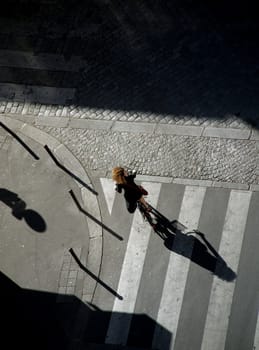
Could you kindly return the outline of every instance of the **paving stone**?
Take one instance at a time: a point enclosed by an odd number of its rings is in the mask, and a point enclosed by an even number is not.
[[[43,127],[44,130],[57,138],[69,148],[77,157],[86,169],[111,171],[112,167],[121,164],[137,170],[138,174],[170,177],[175,178],[186,178],[198,180],[205,180],[223,182],[231,182],[245,184],[257,183],[255,171],[257,155],[256,141],[248,140],[223,139],[219,138],[148,134],[147,133],[144,138],[142,133],[117,132],[98,130],[70,129],[69,132],[58,128],[49,128]]]

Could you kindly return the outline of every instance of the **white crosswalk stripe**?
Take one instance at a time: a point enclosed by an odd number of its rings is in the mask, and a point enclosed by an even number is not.
[[[112,316],[107,334],[106,341],[107,343],[116,344],[121,344],[126,345],[130,323],[130,317],[122,319],[121,318],[118,313],[120,312],[133,313],[144,262],[151,229],[143,220],[138,210],[134,215],[133,223],[128,242],[127,249],[121,273],[118,289],[118,293],[123,296],[123,300],[116,299],[114,303]],[[152,206],[156,206],[157,204],[160,188],[160,184],[155,183],[151,184],[144,183],[143,185],[149,193],[149,201]]]
[[[139,288],[149,244],[151,229],[148,223],[144,221],[137,210],[132,222],[117,289],[118,294],[123,296],[123,300],[115,299],[111,317],[106,335],[106,344],[127,345],[137,298],[143,298],[143,288],[141,297],[139,293]],[[157,315],[155,321],[157,325],[150,336],[152,348],[160,350],[180,350],[176,343],[178,325],[182,315],[181,313],[191,260],[192,252],[192,244],[185,248],[191,251],[180,255],[181,247],[175,248],[177,244],[181,245],[184,241],[179,240],[176,234],[173,244],[174,248],[170,253],[166,271],[160,271],[165,275],[161,295],[156,296],[160,298]],[[200,341],[201,346],[198,350],[226,350],[225,345],[229,324],[228,320],[231,312],[236,281],[224,280],[223,274],[216,271],[208,287],[207,299],[208,309],[203,321],[203,336],[201,332]],[[225,219],[221,214],[223,227],[217,251],[219,255],[216,269],[222,268],[222,261],[234,272],[238,271],[239,263],[246,227],[246,223],[250,207],[252,192],[240,190],[227,190],[229,197],[225,196],[225,207],[224,211]],[[201,213],[206,211],[204,204],[206,193],[206,187],[190,186],[185,186],[178,217],[178,221],[190,230],[198,228]],[[159,196],[162,185],[157,183],[147,182],[142,185],[150,192],[147,200],[156,208],[160,200]],[[105,196],[110,214],[116,198],[108,191]],[[258,323],[254,326],[255,332],[253,340],[255,350],[258,346]],[[107,189],[107,181],[101,180],[104,193]],[[171,335],[171,341],[169,346],[168,339],[168,331]],[[205,268],[204,273],[209,274]],[[214,195],[211,190],[209,195]]]
[[[211,350],[209,349],[219,350],[224,349],[228,323],[235,283],[227,283],[215,277],[214,277],[205,327],[202,346],[202,350]],[[246,222],[251,196],[251,192],[242,191],[244,192],[234,191],[231,192],[228,206],[219,250],[219,254],[225,257],[227,263],[232,269],[237,270]],[[215,267],[220,269],[220,266]]]
[[[176,332],[183,299],[184,290],[190,263],[190,259],[184,259],[179,255],[173,252],[171,253],[165,280],[164,287],[162,296],[157,320],[158,324],[163,326],[166,329],[172,333],[171,349],[173,346]],[[202,187],[195,187],[187,186],[185,191],[179,218],[179,221],[184,225],[191,229],[197,227],[203,201],[204,196],[206,189]],[[165,345],[159,334],[155,332],[153,344],[154,348],[163,350]],[[178,242],[174,240],[174,244],[178,244]],[[192,250],[192,247],[188,248]]]
[[[254,350],[258,350],[259,348],[259,312],[258,310],[257,321],[255,334],[253,348]]]

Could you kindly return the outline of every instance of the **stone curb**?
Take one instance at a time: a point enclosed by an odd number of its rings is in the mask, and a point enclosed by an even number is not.
[[[24,135],[43,145],[47,145],[62,164],[87,184],[92,187],[89,177],[79,161],[67,148],[56,139],[48,134],[32,126],[15,119],[6,116],[0,115],[0,121],[17,134]],[[72,258],[70,252],[65,252],[64,259],[60,274],[59,287],[58,292],[64,294],[71,294],[75,293],[77,297],[83,300],[91,301],[93,297],[97,282],[89,276],[82,272],[79,266]],[[85,252],[83,247],[73,247],[77,255],[80,259],[84,258],[88,269],[98,278],[100,271],[102,256],[102,228],[87,217],[86,218],[89,229],[89,251]],[[96,196],[75,180],[80,189],[83,203],[83,208],[101,222],[100,210]],[[56,302],[62,302],[62,298],[58,297]]]
[[[180,178],[166,177],[143,175],[137,175],[136,179],[139,181],[156,182],[165,183],[169,183],[187,185],[193,186],[210,187],[223,188],[237,190],[244,190],[259,191],[259,185],[251,184],[252,185],[245,184],[226,182],[221,182],[209,180],[204,180],[188,179]]]
[[[192,137],[207,137],[229,139],[259,141],[259,131],[250,127],[245,129],[226,127],[199,126],[191,125],[179,125],[163,123],[124,121],[101,120],[95,119],[87,119],[64,116],[49,116],[41,115],[40,110],[38,116],[34,116],[22,113],[22,121],[27,124],[27,121],[36,125],[53,127],[58,128],[68,128],[96,130],[103,130],[115,132],[145,133],[161,135],[194,136]],[[8,113],[6,114],[0,114],[2,116],[21,118],[14,114]]]

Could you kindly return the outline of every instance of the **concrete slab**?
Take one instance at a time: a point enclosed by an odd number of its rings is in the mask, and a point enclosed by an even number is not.
[[[253,183],[250,187],[251,192],[252,191],[257,191],[255,192],[259,191],[259,183],[258,185],[254,184]]]
[[[80,197],[80,190],[73,180],[67,177],[56,167],[40,144],[23,135],[24,142],[40,156],[40,160],[34,160],[30,155],[15,139],[10,144],[8,152],[0,152],[1,163],[4,169],[0,176],[1,180],[0,203],[1,210],[0,221],[1,230],[0,255],[1,270],[20,286],[24,288],[54,292],[58,292],[60,272],[64,262],[64,256],[71,247],[88,246],[89,236],[86,221],[78,211],[69,195],[67,190],[72,189]],[[15,210],[19,198],[25,203],[25,207],[17,214]]]
[[[52,54],[41,53],[36,55],[32,52],[13,50],[0,50],[0,67],[10,67],[23,68],[34,69],[56,71],[60,71],[62,68],[62,71],[78,71],[84,67],[85,67],[86,63],[83,59],[77,56],[72,56],[69,60],[65,60],[64,56],[60,55]]]
[[[136,178],[136,180],[140,181],[155,182],[166,183],[170,183],[172,182],[172,178],[170,177],[155,176],[143,175],[137,175]]]
[[[38,125],[50,126],[54,127],[58,127],[62,128],[67,127],[69,122],[69,118],[63,117],[49,117],[43,116],[45,117],[36,117],[35,120],[35,124]]]
[[[88,129],[101,129],[109,130],[112,126],[113,122],[111,121],[107,121],[99,120],[101,121],[95,120],[78,119],[74,119],[74,118],[70,121],[69,125],[71,128]]]
[[[59,88],[47,86],[26,85],[18,84],[6,84],[0,83],[0,97],[10,98],[10,96],[16,100],[22,101],[27,100],[33,100],[34,103],[52,104],[56,104],[61,105],[66,104],[67,101],[73,99],[75,92],[75,88]]]
[[[227,128],[207,127],[204,129],[203,136],[208,137],[228,138],[233,139],[249,139],[251,132],[250,130],[244,129],[246,130],[239,129]]]
[[[201,186],[208,187],[212,185],[212,181],[208,180],[202,180],[190,179],[174,178],[172,182],[176,184],[188,185],[195,186]]]
[[[227,182],[212,182],[212,187],[217,187],[233,189],[240,190],[247,190],[249,189],[249,185],[247,184],[242,184]]]
[[[259,131],[256,129],[252,129],[251,135],[250,139],[253,140],[259,141]]]
[[[116,121],[113,126],[112,129],[112,131],[128,132],[137,133],[153,133],[155,129],[156,125],[156,124],[153,123],[129,122]]]
[[[161,134],[179,135],[194,136],[201,136],[204,128],[203,127],[195,126],[183,126],[173,125],[163,124],[159,124],[156,129],[154,133]]]

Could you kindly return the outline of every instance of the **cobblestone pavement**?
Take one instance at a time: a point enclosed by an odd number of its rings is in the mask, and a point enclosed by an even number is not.
[[[169,135],[135,134],[127,132],[115,132],[95,130],[66,129],[42,127],[43,130],[48,132],[70,148],[85,168],[93,170],[109,170],[117,164],[125,164],[130,167],[136,169],[140,174],[211,180],[251,184],[257,182],[255,170],[256,168],[256,158],[257,152],[256,145],[256,141],[223,139],[217,138]]]
[[[24,108],[31,114],[64,115],[79,118],[174,123],[180,125],[208,125],[238,127],[249,125],[258,126],[258,96],[259,92],[258,75],[258,19],[251,5],[248,9],[237,1],[230,1],[226,4],[206,4],[200,1],[194,3],[190,0],[178,1],[165,1],[161,4],[150,0],[148,4],[133,2],[121,4],[108,0],[86,2],[53,0],[35,2],[31,1],[12,0],[3,7],[0,16],[0,94],[2,102],[0,110],[11,111],[23,109],[23,101],[33,104]],[[18,106],[5,105],[8,101],[20,102]]]
[[[36,10],[34,2],[13,0],[1,12],[0,35],[0,113],[36,126],[52,135],[69,148],[87,170],[109,173],[113,165],[120,164],[135,168],[141,175],[154,175],[242,184],[258,184],[258,122],[259,99],[258,68],[259,52],[257,43],[258,23],[256,14],[251,7],[249,11],[237,2],[230,1],[228,5],[218,4],[205,5],[202,1],[195,3],[188,1],[166,1],[159,5],[154,0],[147,4],[132,2],[125,5],[115,4],[111,1],[93,1],[86,6],[80,2],[52,0],[39,2]],[[15,3],[18,12],[11,11]]]

